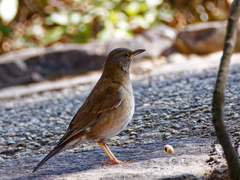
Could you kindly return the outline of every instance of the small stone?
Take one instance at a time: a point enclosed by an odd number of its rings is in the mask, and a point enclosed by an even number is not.
[[[165,137],[171,136],[171,133],[167,133],[169,132],[165,133],[164,134]]]
[[[171,132],[173,134],[178,134],[179,132],[178,131],[173,129]]]
[[[1,156],[0,158],[0,162],[4,161],[4,160]]]
[[[153,113],[151,114],[153,117],[157,117],[159,115],[157,113]]]
[[[185,128],[181,130],[181,132],[185,132],[188,133],[189,132],[189,128]]]
[[[212,112],[211,109],[208,108],[208,109],[203,110],[204,113],[208,112]]]
[[[19,158],[21,156],[19,154],[15,154],[14,156],[15,158]]]
[[[146,123],[146,127],[149,128],[153,127],[152,126],[151,123]]]
[[[224,169],[219,168],[215,168],[212,173],[213,174],[222,174],[224,171]]]
[[[127,131],[131,132],[135,130],[133,128],[129,128]]]
[[[51,109],[46,109],[45,112],[49,114],[50,112],[51,114]]]
[[[19,152],[20,151],[24,150],[24,148],[20,146],[21,147],[18,147]]]
[[[179,124],[175,124],[171,126],[171,128],[178,129],[182,128],[181,127]]]
[[[201,136],[203,137],[202,138],[210,137],[210,134],[205,134]]]
[[[205,162],[209,163],[207,162],[212,162],[214,159],[215,158],[211,157]]]
[[[20,146],[25,147],[26,145],[26,143],[24,142],[19,142],[18,144],[17,142],[17,147],[22,147]]]
[[[218,160],[215,160],[214,162],[215,164],[219,164],[222,163]]]
[[[183,174],[175,176],[171,176],[166,178],[162,178],[162,180],[198,180],[198,178],[192,174],[185,173],[187,174]]]
[[[135,139],[136,136],[132,135],[130,135],[130,139]]]
[[[32,137],[30,136],[27,137],[28,140],[32,140]]]
[[[147,116],[143,118],[145,119],[143,120],[151,120],[151,118]]]
[[[236,132],[235,131],[234,136],[240,136],[240,132]]]
[[[29,145],[32,145],[36,147],[40,147],[41,145],[35,142],[30,142]]]
[[[196,125],[195,124],[194,129],[206,129],[208,127],[204,125]]]
[[[7,143],[7,145],[10,145],[15,144],[15,141],[11,140],[10,139]]]
[[[202,122],[206,122],[206,119],[204,118],[200,118],[196,121],[199,123]]]
[[[184,114],[179,114],[181,115],[177,115],[176,114],[175,119],[178,119],[185,116]]]
[[[137,133],[133,131],[133,132],[130,133],[130,135],[138,136],[138,133]]]
[[[10,148],[12,149],[7,149],[0,152],[0,154],[12,155],[16,153],[18,150],[17,148]]]
[[[13,109],[15,107],[8,106],[10,107],[5,107],[5,111],[6,109],[7,111]]]

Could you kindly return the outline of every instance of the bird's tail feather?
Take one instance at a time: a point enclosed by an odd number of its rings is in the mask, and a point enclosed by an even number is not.
[[[37,171],[39,168],[45,164],[45,162],[53,156],[59,153],[64,150],[65,150],[64,146],[61,145],[61,146],[58,147],[58,146],[53,149],[39,164],[34,168],[33,172]]]

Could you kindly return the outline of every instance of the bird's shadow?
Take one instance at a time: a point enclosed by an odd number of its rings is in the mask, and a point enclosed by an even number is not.
[[[8,164],[8,166],[16,167],[15,171],[16,175],[9,175],[12,176],[11,180],[39,179],[50,179],[57,175],[64,174],[86,171],[90,169],[95,169],[100,167],[102,162],[106,161],[108,159],[100,147],[86,152],[76,153],[62,153],[57,155],[52,158],[37,171],[32,173],[33,168],[37,165],[44,156],[43,155],[39,156],[27,157],[18,159],[9,162],[13,164]],[[159,140],[149,143],[134,145],[130,145],[122,147],[109,147],[119,160],[128,160],[136,162],[144,161],[152,159],[157,158],[172,156],[168,154],[163,151],[163,146],[170,142],[166,141],[160,141]],[[204,139],[202,143],[193,139],[175,140],[171,140],[171,144],[174,144],[175,147],[181,147],[185,146],[189,143],[195,145],[205,143]],[[181,151],[172,155],[175,156],[181,155]],[[198,153],[193,151],[188,153],[193,154]]]

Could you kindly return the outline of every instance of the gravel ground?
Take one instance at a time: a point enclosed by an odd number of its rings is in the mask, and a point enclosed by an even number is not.
[[[146,79],[134,81],[133,86],[135,96],[136,106],[134,117],[126,129],[117,136],[109,140],[109,145],[118,147],[123,146],[135,145],[160,141],[165,141],[170,142],[177,139],[192,138],[198,137],[208,139],[215,135],[214,128],[211,122],[211,101],[217,74],[217,69],[208,69],[200,73],[196,73],[191,71],[152,76]],[[71,88],[34,94],[16,98],[0,100],[0,162],[9,159],[16,159],[29,156],[48,153],[54,146],[64,133],[72,118],[82,104],[93,87],[94,83]],[[226,102],[225,107],[226,111],[225,115],[226,125],[233,140],[239,142],[240,136],[240,125],[239,121],[240,113],[240,98],[239,94],[240,88],[240,65],[236,65],[231,68],[226,89]],[[89,142],[67,152],[71,153],[90,151],[99,146],[95,143]]]

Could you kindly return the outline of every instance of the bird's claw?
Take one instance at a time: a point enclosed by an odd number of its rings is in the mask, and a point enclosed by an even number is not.
[[[107,165],[109,161],[110,163],[112,160],[108,160],[108,161],[102,162],[102,166],[105,165]]]
[[[109,165],[120,164],[131,163],[135,161],[128,161],[130,160],[126,161],[114,160],[109,160],[107,161],[102,163],[102,165],[111,166]],[[109,164],[108,163],[108,162],[113,162]]]

